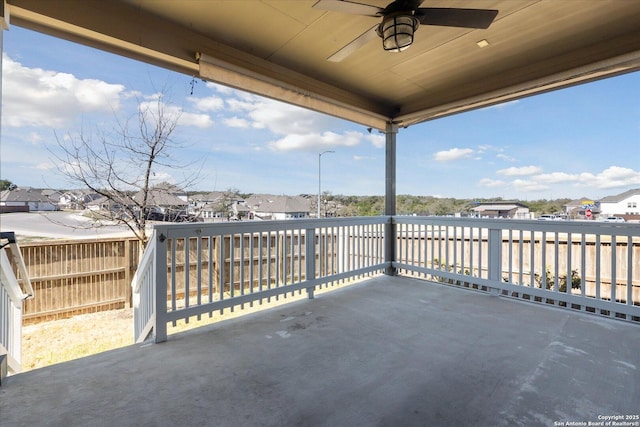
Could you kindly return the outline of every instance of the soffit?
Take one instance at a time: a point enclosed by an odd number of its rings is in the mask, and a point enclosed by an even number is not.
[[[194,75],[382,129],[388,121],[404,126],[569,85],[640,69],[640,1],[598,0],[567,1],[491,0],[460,1],[426,0],[422,6],[499,9],[499,15],[488,30],[422,26],[417,31],[414,46],[401,53],[383,52],[379,40],[372,41],[341,62],[330,62],[327,58],[376,23],[376,19],[314,9],[315,0],[266,0],[262,1],[192,0],[6,0],[11,23],[121,54],[190,75]],[[383,8],[388,1],[360,0]],[[489,47],[479,48],[475,43],[484,38],[489,42]],[[195,58],[198,52],[203,54],[201,63]]]

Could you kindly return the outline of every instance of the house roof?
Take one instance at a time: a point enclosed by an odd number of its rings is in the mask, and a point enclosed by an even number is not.
[[[147,206],[185,206],[189,203],[174,194],[169,193],[165,191],[153,189],[149,191],[147,197]],[[133,200],[138,203],[142,203],[143,197],[143,192],[139,192],[133,196]]]
[[[220,200],[224,197],[224,192],[214,191],[212,192],[206,193],[196,194],[190,197],[190,199],[198,201],[207,203],[214,202]]]
[[[296,196],[259,195],[253,195],[246,199],[245,204],[252,210],[257,212],[278,213],[309,212],[311,207],[310,201],[304,197]]]
[[[363,33],[370,33],[381,19],[314,7],[317,0],[265,0],[261,1],[195,0],[5,0],[5,7],[0,11],[5,25],[18,25],[170,69],[336,116],[370,127],[383,130],[390,126],[404,127],[432,119],[610,76],[640,70],[640,1],[596,0],[569,1],[547,0],[428,0],[423,7],[467,7],[499,10],[488,29],[420,25],[411,48],[399,53],[385,52],[377,35],[339,62],[327,60]],[[384,8],[391,0],[358,0],[364,3]]]
[[[632,189],[624,192],[617,195],[609,196],[603,198],[598,201],[600,203],[616,203],[624,200],[632,196],[636,195],[640,195],[640,188],[636,188],[638,189]]]
[[[522,208],[528,208],[520,204],[512,203],[514,204],[482,204],[478,206],[471,209],[471,210],[480,212],[487,211],[501,211],[517,209]]]
[[[164,192],[177,195],[178,194],[182,195],[187,193],[186,192],[186,191],[175,185],[165,182],[163,182],[158,184],[151,187],[151,191],[152,190],[160,192]]]
[[[589,205],[590,204],[593,204],[594,200],[594,199],[586,197],[581,197],[583,198],[571,200],[563,206],[571,208],[575,207],[579,207],[583,206],[587,201]]]
[[[2,191],[0,195],[0,200],[4,202],[42,202],[57,203],[58,197],[53,198],[53,197],[49,195],[49,191],[40,189],[36,189],[28,187],[19,187],[15,189]]]

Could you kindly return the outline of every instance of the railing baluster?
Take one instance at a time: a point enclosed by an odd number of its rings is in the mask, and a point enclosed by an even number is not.
[[[240,289],[240,295],[245,295],[245,255],[244,248],[245,233],[240,233],[239,236],[240,249],[239,247],[240,255],[239,275]],[[243,309],[245,305],[241,304],[241,309]]]
[[[270,230],[267,234],[268,237],[267,246],[267,289],[271,289],[271,285],[272,279],[271,275],[272,269],[271,249],[272,245],[272,234]],[[270,302],[270,298],[268,298],[269,303]]]
[[[258,243],[258,267],[259,271],[258,272],[258,277],[259,283],[258,285],[260,293],[263,291],[263,265],[264,261],[263,252],[263,242],[265,238],[265,234],[261,231],[258,235],[259,238]]]
[[[176,278],[176,257],[177,245],[176,240],[177,239],[173,238],[170,240],[171,244],[171,248],[170,252],[171,260],[171,310],[174,311],[176,310],[176,295],[177,291]],[[176,322],[174,321],[172,326],[176,326]]]
[[[611,293],[610,300],[612,302],[617,302],[617,291],[616,293],[617,280],[616,247],[617,243],[615,235],[611,235],[611,257],[610,261],[611,269],[611,282],[610,289]],[[613,311],[610,315],[614,315]]]
[[[599,300],[601,299],[601,279],[600,281],[601,273],[601,251],[600,238],[600,234],[596,235],[595,251],[596,249],[595,257],[596,267],[595,265],[596,277],[596,299]]]
[[[208,248],[207,262],[208,270],[208,301],[210,304],[213,300],[214,284],[213,260],[214,254],[213,248],[214,240],[212,235],[207,236]],[[212,313],[209,311],[209,317],[212,317]]]
[[[547,285],[548,281],[546,264],[547,262],[547,236],[545,231],[543,230],[541,240],[541,263],[542,267],[541,278],[541,282],[540,287],[547,290]],[[554,240],[555,254],[557,254],[557,240]],[[557,272],[557,257],[555,263]],[[554,291],[558,291],[557,290],[554,284]],[[532,249],[534,250],[535,245]]]
[[[226,267],[225,259],[226,245],[226,236],[221,233],[218,237],[219,241],[218,254],[218,264],[219,276],[218,280],[219,286],[219,300],[221,301],[225,300],[224,294],[225,288],[225,278],[224,271]],[[223,312],[223,308],[220,309],[220,314],[224,313]]]
[[[586,234],[582,232],[581,237],[581,251],[580,262],[581,294],[582,297],[585,297],[586,293],[586,238]],[[582,305],[582,310],[585,310],[585,305]]]
[[[196,276],[197,286],[197,304],[199,307],[202,303],[202,297],[201,299],[202,293],[202,241],[201,237],[197,233],[198,237],[196,238],[197,262]],[[196,319],[201,320],[201,316],[199,314]]]
[[[469,237],[470,244],[469,245],[469,264],[470,276],[474,277],[474,256],[473,258],[474,252],[474,227],[470,227],[469,232],[470,232]]]
[[[249,243],[249,272],[248,287],[249,285],[248,293],[254,293],[254,287],[255,276],[254,265],[255,249],[254,244],[255,246],[255,234],[252,232],[248,233]],[[253,307],[253,302],[252,300],[249,307]]]
[[[627,305],[633,306],[633,273],[634,269],[633,258],[633,241],[632,236],[627,236],[627,270],[626,301]]]

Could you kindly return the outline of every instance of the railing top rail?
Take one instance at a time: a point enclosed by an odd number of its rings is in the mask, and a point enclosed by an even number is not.
[[[354,225],[381,224],[388,223],[392,218],[388,216],[377,216],[375,217],[347,217],[319,219],[298,219],[266,221],[249,221],[214,223],[159,224],[154,225],[155,232],[164,234],[166,238],[191,236],[200,235],[211,235],[237,233],[266,232],[273,231],[296,230],[310,228],[315,228],[336,227]]]
[[[147,268],[153,261],[155,256],[156,243],[157,239],[155,231],[149,240],[148,244],[141,259],[134,275],[131,282],[132,288],[134,293],[138,292],[140,288],[141,284],[140,276],[144,274]]]
[[[7,240],[7,242],[1,245],[0,249],[9,249],[2,252],[8,252],[7,259],[11,264],[3,267],[2,269],[14,267],[20,274],[23,287],[19,292],[25,296],[20,299],[26,299],[34,297],[34,291],[30,280],[27,271],[21,251],[16,239],[14,232],[2,232],[0,235],[0,240]],[[19,286],[19,282],[15,284]]]
[[[510,230],[546,231],[563,233],[575,233],[596,234],[616,236],[640,237],[640,224],[628,223],[608,223],[592,221],[548,221],[513,219],[473,218],[445,217],[430,216],[426,217],[402,216],[394,216],[393,221],[398,224],[442,225],[446,226],[491,228],[495,229]]]

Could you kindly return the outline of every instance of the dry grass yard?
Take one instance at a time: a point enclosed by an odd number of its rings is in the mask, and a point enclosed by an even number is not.
[[[133,319],[133,308],[122,309],[79,315],[66,319],[48,321],[23,327],[22,354],[22,362],[23,372],[83,357],[134,344]],[[252,308],[246,303],[244,309],[226,310],[222,315],[218,312],[213,313],[211,317],[204,314],[199,322],[196,318],[191,318],[189,324],[182,321],[177,322],[176,326],[169,324],[167,332],[171,334],[242,315],[274,307],[285,303],[307,298],[306,293],[297,293],[293,296],[289,295],[285,298],[272,298],[270,302],[265,301],[261,304],[254,304]],[[317,290],[316,295],[326,292],[330,289]],[[337,287],[348,285],[343,284]]]
[[[129,308],[80,315],[65,319],[51,321],[30,325],[23,327],[22,353],[22,363],[24,371],[35,369],[133,344],[133,310]]]

